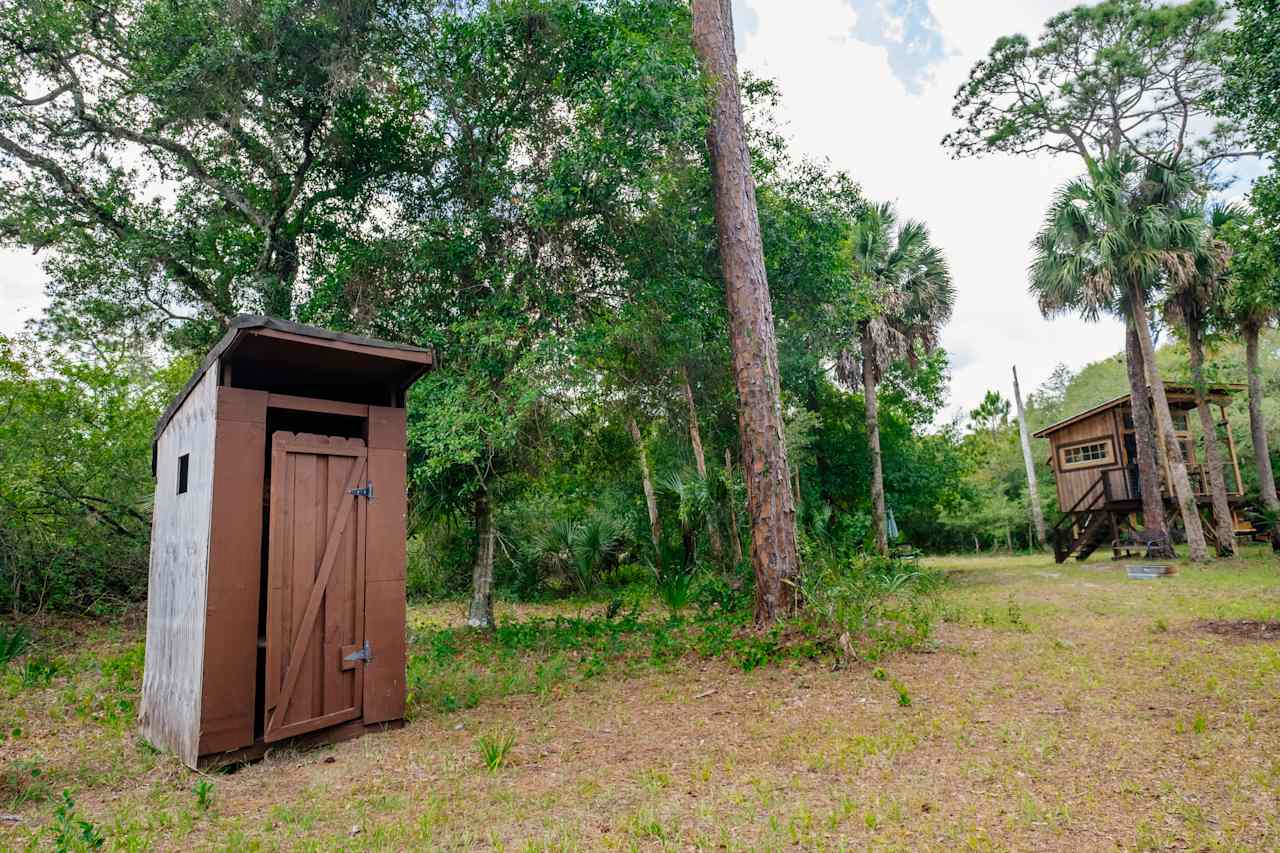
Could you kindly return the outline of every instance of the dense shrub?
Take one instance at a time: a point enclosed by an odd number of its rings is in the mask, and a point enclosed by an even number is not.
[[[0,514],[0,609],[32,611],[47,608],[105,611],[145,596],[153,483],[150,470],[150,443],[158,415],[192,368],[182,359],[157,372],[145,358],[143,347],[103,342],[92,352],[72,358],[50,347],[39,352],[32,343],[0,338]]]

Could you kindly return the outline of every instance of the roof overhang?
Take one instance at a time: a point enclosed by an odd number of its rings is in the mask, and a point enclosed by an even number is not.
[[[165,411],[157,425],[155,434],[157,438],[192,391],[211,367],[221,362],[233,367],[233,383],[239,388],[270,384],[272,377],[286,376],[303,383],[310,377],[319,386],[354,389],[380,384],[403,392],[437,363],[434,350],[338,332],[263,316],[242,315],[234,319],[224,335],[205,357],[200,366]]]
[[[1132,394],[1125,394],[1042,429],[1033,434],[1037,438],[1046,438],[1059,431],[1112,409],[1129,404]],[[1236,383],[1216,383],[1206,387],[1206,396],[1210,402],[1224,404],[1230,401],[1234,394],[1247,390],[1247,385]],[[1165,383],[1166,395],[1187,399],[1194,399],[1195,390],[1193,385],[1180,383]]]

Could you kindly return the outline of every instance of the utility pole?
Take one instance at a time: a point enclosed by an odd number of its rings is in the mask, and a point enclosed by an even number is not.
[[[1028,484],[1028,501],[1030,505],[1036,533],[1042,548],[1048,545],[1046,527],[1040,500],[1038,484],[1031,447],[1030,436],[1016,368],[1014,365],[1013,370],[1014,392],[1023,454]]]

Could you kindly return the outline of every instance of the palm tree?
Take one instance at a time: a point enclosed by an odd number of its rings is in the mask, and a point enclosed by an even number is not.
[[[1251,216],[1240,216],[1223,229],[1233,249],[1230,268],[1229,291],[1225,300],[1225,310],[1228,320],[1245,340],[1248,379],[1250,424],[1260,497],[1270,519],[1273,549],[1280,551],[1280,506],[1270,456],[1268,437],[1262,411],[1263,391],[1260,361],[1260,332],[1280,319],[1280,259],[1278,255],[1276,235]]]
[[[866,424],[872,464],[873,530],[877,552],[888,555],[887,519],[879,428],[877,389],[885,371],[893,362],[904,358],[914,362],[920,351],[929,352],[937,346],[940,331],[951,316],[956,296],[946,258],[931,242],[927,226],[911,220],[899,225],[893,205],[885,203],[869,207],[852,225],[851,246],[854,278],[873,293],[882,310],[857,324],[857,347],[844,350],[836,364],[840,380],[851,386],[859,376],[865,400]]]
[[[1228,557],[1235,555],[1235,529],[1233,515],[1228,501],[1217,429],[1208,400],[1203,368],[1205,340],[1215,317],[1220,311],[1225,290],[1225,277],[1230,252],[1225,242],[1218,235],[1228,223],[1239,216],[1239,210],[1231,205],[1215,205],[1209,210],[1208,224],[1211,236],[1196,261],[1196,274],[1171,277],[1164,305],[1165,314],[1170,322],[1182,325],[1187,341],[1192,385],[1204,440],[1212,500],[1215,535],[1219,556]]]
[[[1031,291],[1038,297],[1045,316],[1074,311],[1091,321],[1106,312],[1125,316],[1144,361],[1146,377],[1130,369],[1131,386],[1149,382],[1153,412],[1171,475],[1172,484],[1193,560],[1206,561],[1208,557],[1196,496],[1193,492],[1181,446],[1177,441],[1163,380],[1156,360],[1147,301],[1162,284],[1195,275],[1195,258],[1204,251],[1205,225],[1199,213],[1178,204],[1195,190],[1195,180],[1188,170],[1141,163],[1132,154],[1120,154],[1100,164],[1091,165],[1089,177],[1070,181],[1058,191],[1033,246],[1036,254],[1030,271]],[[1152,515],[1152,488],[1144,476],[1144,516]],[[1138,388],[1134,387],[1135,428],[1141,415]],[[1150,470],[1155,460],[1142,458],[1140,438],[1140,463]]]

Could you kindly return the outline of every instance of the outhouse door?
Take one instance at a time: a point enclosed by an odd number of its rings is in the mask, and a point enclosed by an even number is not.
[[[368,482],[367,451],[364,440],[277,431],[273,436],[270,484],[264,697],[264,740],[269,743],[361,717],[365,662],[371,658],[365,635],[365,536],[371,488]]]

